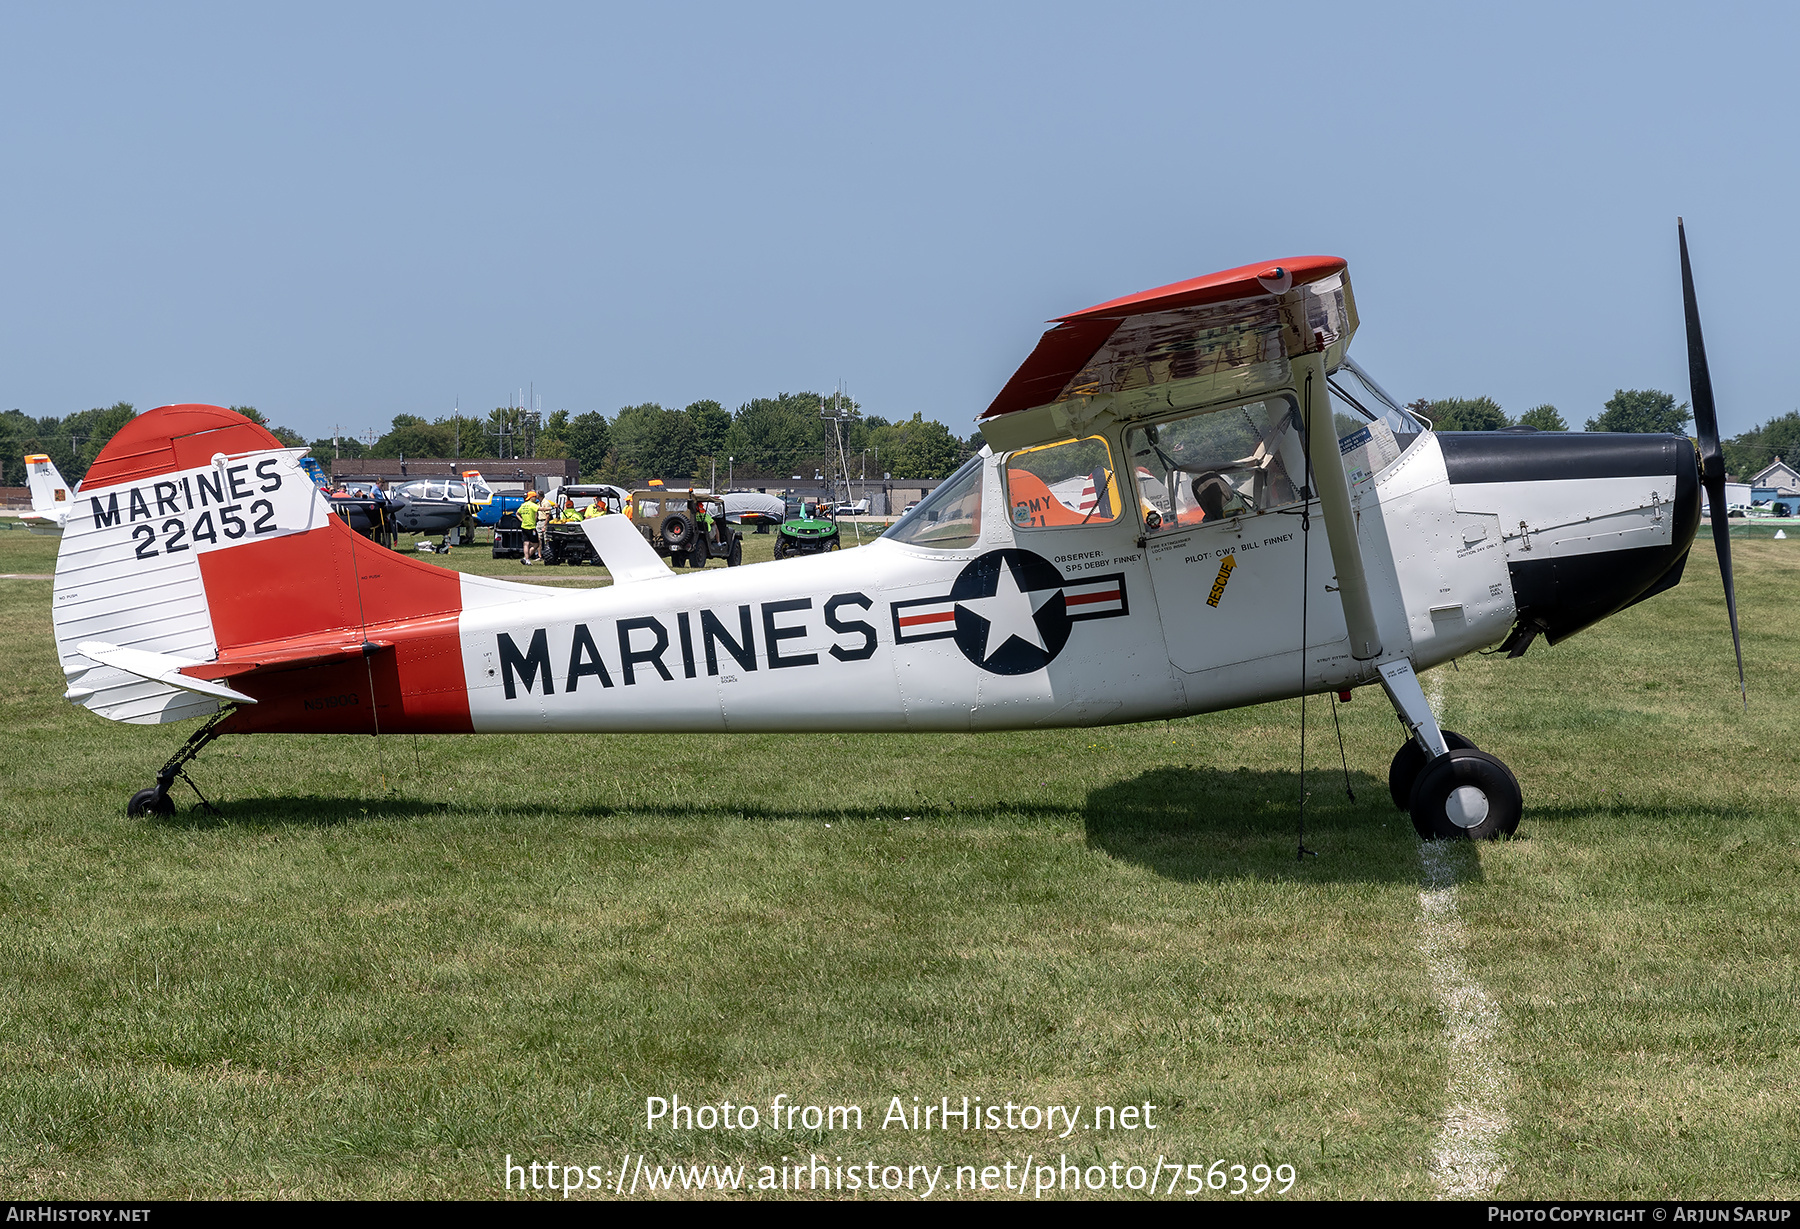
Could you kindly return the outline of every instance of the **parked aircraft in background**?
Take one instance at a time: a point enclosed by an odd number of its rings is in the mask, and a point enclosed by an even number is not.
[[[32,454],[25,457],[28,488],[32,502],[32,510],[21,514],[21,519],[47,520],[60,528],[65,527],[72,508],[73,491],[49,456],[44,454]]]

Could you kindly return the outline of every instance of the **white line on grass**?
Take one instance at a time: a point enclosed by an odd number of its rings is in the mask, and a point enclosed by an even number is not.
[[[1431,1178],[1447,1198],[1471,1198],[1491,1194],[1507,1170],[1497,1146],[1510,1124],[1505,1107],[1505,1092],[1511,1076],[1495,1042],[1502,1016],[1483,988],[1469,976],[1463,958],[1467,942],[1457,906],[1456,869],[1450,846],[1442,842],[1420,842],[1422,869],[1420,946],[1444,1022],[1450,1050],[1444,1122],[1433,1155]],[[1434,678],[1428,681],[1427,698],[1435,714],[1442,711],[1442,682]]]

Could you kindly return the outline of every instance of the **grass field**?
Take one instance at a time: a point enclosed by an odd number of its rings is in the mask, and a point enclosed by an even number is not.
[[[815,1153],[853,1163],[995,1166],[1067,1152],[1073,1162],[1293,1164],[1293,1197],[1430,1196],[1451,1054],[1421,947],[1421,848],[1384,788],[1398,727],[1377,690],[1340,708],[1356,802],[1346,800],[1326,705],[1311,708],[1307,861],[1295,860],[1297,702],[1166,724],[983,736],[239,738],[209,748],[192,770],[224,814],[128,821],[122,810],[188,730],[113,726],[65,704],[49,633],[49,581],[0,580],[14,662],[0,681],[0,1187],[9,1197],[497,1196],[506,1158],[618,1170],[625,1155],[763,1165]],[[1448,723],[1508,761],[1524,785],[1527,812],[1515,841],[1452,849],[1468,968],[1501,1013],[1496,1043],[1506,1062],[1502,1197],[1800,1198],[1800,1032],[1793,936],[1800,931],[1794,697],[1800,685],[1800,541],[1736,544],[1752,711],[1740,713],[1715,565],[1703,540],[1681,586],[1557,647],[1433,672]],[[1155,1107],[1156,1130],[915,1132],[879,1125],[892,1097]],[[647,1129],[646,1096],[763,1106],[756,1131]],[[765,1120],[774,1098],[863,1107],[863,1130],[771,1129]],[[55,539],[0,532],[0,573],[50,572]],[[522,568],[470,550],[454,565],[538,582],[597,583],[595,570]]]

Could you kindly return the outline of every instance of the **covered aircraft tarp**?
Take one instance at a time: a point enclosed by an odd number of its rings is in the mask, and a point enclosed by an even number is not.
[[[722,496],[726,517],[742,521],[747,515],[752,521],[763,519],[777,524],[785,518],[785,502],[782,498],[757,492],[729,492]]]

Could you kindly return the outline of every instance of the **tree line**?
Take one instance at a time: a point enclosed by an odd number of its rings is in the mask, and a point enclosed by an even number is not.
[[[334,454],[355,457],[455,457],[473,460],[513,457],[563,457],[577,459],[583,480],[635,485],[653,477],[676,484],[735,472],[811,476],[837,467],[838,438],[824,411],[842,416],[842,445],[853,475],[943,478],[980,446],[979,435],[962,440],[941,423],[917,415],[896,421],[862,413],[849,397],[802,392],[750,400],[732,413],[715,400],[700,400],[676,410],[653,402],[624,407],[614,415],[557,411],[541,417],[515,408],[501,407],[485,417],[450,415],[431,421],[417,415],[397,414],[388,431],[368,447],[355,440],[314,440],[313,455],[328,469]]]
[[[1555,405],[1545,403],[1531,408],[1514,420],[1491,398],[1479,397],[1471,399],[1447,398],[1434,401],[1418,400],[1407,407],[1443,431],[1494,431],[1516,426],[1532,427],[1542,431],[1566,431],[1570,428]],[[1681,433],[1691,416],[1687,402],[1677,404],[1673,395],[1657,390],[1619,390],[1605,403],[1601,413],[1585,422],[1587,432]]]
[[[822,410],[858,411],[848,398],[802,391],[749,401],[731,413],[715,400],[701,400],[675,411],[653,402],[625,407],[613,415],[559,411],[541,418],[514,407],[500,407],[485,416],[451,415],[433,420],[402,413],[372,446],[350,437],[307,440],[296,431],[271,423],[253,406],[230,406],[266,427],[288,447],[306,447],[326,469],[335,455],[354,457],[459,457],[475,460],[523,456],[576,458],[584,480],[636,485],[653,477],[677,483],[729,472],[811,476],[826,469],[836,456],[836,438]],[[942,424],[918,414],[897,421],[856,413],[843,421],[843,444],[854,474],[941,479],[981,446],[979,432],[962,440]],[[70,482],[79,482],[104,445],[136,412],[124,401],[63,416],[32,417],[15,408],[0,414],[0,486],[25,485],[24,455],[47,453]],[[1513,420],[1492,398],[1418,400],[1407,406],[1443,430],[1498,430],[1518,424],[1552,432],[1570,429],[1555,405],[1537,405]],[[1588,431],[1682,433],[1692,416],[1688,404],[1663,391],[1620,389],[1586,425]],[[1800,461],[1800,411],[1789,411],[1721,443],[1730,473],[1746,480],[1779,456]]]
[[[1605,403],[1601,413],[1585,422],[1587,431],[1682,434],[1693,417],[1689,405],[1660,390],[1620,390]],[[1537,405],[1514,421],[1489,397],[1412,402],[1407,408],[1421,414],[1439,430],[1490,431],[1520,425],[1550,432],[1569,429],[1554,405]],[[1779,457],[1794,461],[1800,458],[1800,411],[1790,411],[1720,443],[1729,474],[1746,481]]]

